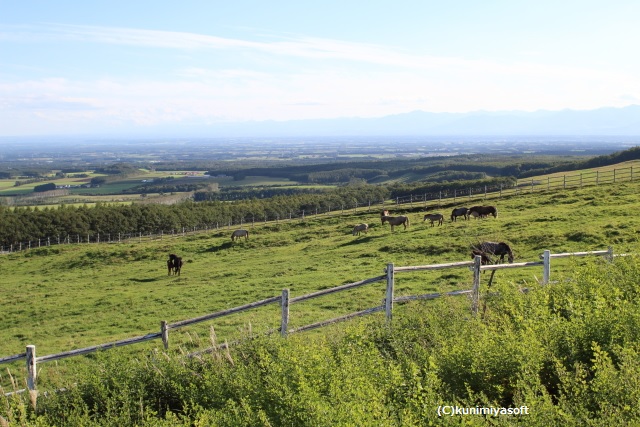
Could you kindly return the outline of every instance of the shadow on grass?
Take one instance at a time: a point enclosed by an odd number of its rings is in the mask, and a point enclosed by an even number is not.
[[[235,243],[231,242],[225,242],[221,244],[216,246],[209,247],[208,249],[204,250],[204,252],[215,252],[213,253],[223,250],[227,250],[233,247]]]
[[[383,235],[373,236],[368,235],[364,237],[360,236],[346,242],[338,246],[341,247],[345,247],[363,244],[367,244],[377,239],[380,239],[384,237]]]
[[[155,277],[157,278],[131,278],[130,280],[134,282],[143,283],[147,283],[154,282],[159,280],[159,278]]]

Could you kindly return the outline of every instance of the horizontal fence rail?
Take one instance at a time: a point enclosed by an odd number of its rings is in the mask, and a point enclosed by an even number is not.
[[[26,359],[28,376],[27,385],[30,390],[35,390],[37,366],[37,362],[49,362],[69,357],[83,355],[98,351],[139,343],[161,338],[165,347],[168,348],[168,339],[169,331],[190,325],[211,320],[269,304],[280,303],[282,315],[280,333],[284,336],[290,333],[297,333],[311,330],[357,317],[384,311],[388,322],[392,319],[393,302],[402,303],[418,300],[429,300],[447,296],[456,296],[467,295],[471,297],[472,305],[472,313],[476,314],[478,309],[480,281],[480,272],[488,270],[495,271],[499,270],[543,266],[543,285],[549,283],[551,259],[564,257],[601,256],[611,261],[616,256],[626,256],[627,254],[613,254],[613,247],[605,250],[552,254],[547,250],[541,255],[542,261],[537,261],[507,264],[481,265],[481,256],[476,256],[474,260],[430,265],[394,267],[392,263],[387,264],[384,275],[374,277],[291,298],[288,289],[284,289],[281,296],[276,296],[232,308],[201,316],[172,323],[161,321],[161,331],[140,336],[45,356],[36,357],[34,345],[28,345],[25,353],[0,358],[0,364]],[[386,281],[386,293],[382,304],[356,312],[294,328],[288,326],[290,305],[296,303],[382,281]],[[395,274],[427,270],[439,270],[466,267],[473,271],[473,288],[440,293],[433,293],[421,295],[394,297]],[[197,355],[212,351],[208,349],[190,355]],[[216,348],[229,348],[226,343]]]
[[[518,196],[535,192],[573,188],[637,180],[639,172],[632,167],[602,171],[585,172],[569,175],[550,176],[543,179],[518,179],[515,185],[492,185],[446,190],[428,193],[397,196],[390,201],[380,200],[367,200],[294,212],[293,210],[270,215],[262,213],[249,213],[222,218],[218,221],[193,225],[185,225],[174,229],[138,232],[122,232],[100,233],[90,230],[80,233],[51,236],[10,244],[5,243],[0,245],[0,253],[8,253],[61,244],[120,243],[124,242],[131,243],[179,237],[190,234],[224,230],[240,227],[254,227],[261,224],[276,223],[298,220],[304,220],[309,217],[327,215],[339,215],[397,207],[407,208],[422,207],[426,210],[440,208],[444,205],[461,204],[469,204],[473,201],[479,202],[488,198],[500,198],[508,196]]]

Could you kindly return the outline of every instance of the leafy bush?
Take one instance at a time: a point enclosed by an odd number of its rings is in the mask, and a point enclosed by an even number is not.
[[[170,354],[154,351],[131,359],[115,349],[98,355],[95,361],[61,385],[66,391],[40,396],[35,410],[26,397],[6,397],[0,412],[9,423],[40,426],[57,425],[105,426],[109,425],[338,426],[505,425],[549,426],[634,425],[640,422],[640,321],[639,293],[640,259],[625,256],[611,263],[597,259],[556,284],[522,289],[508,283],[498,283],[483,296],[481,313],[473,317],[466,298],[445,298],[431,302],[397,307],[391,327],[380,317],[356,321],[315,334],[304,336],[247,338],[229,352],[221,350],[204,356],[189,358],[180,352]],[[438,405],[514,407],[528,406],[529,415],[488,417],[475,415],[437,418]]]

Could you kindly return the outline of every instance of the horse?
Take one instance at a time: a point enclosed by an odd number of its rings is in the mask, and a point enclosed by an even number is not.
[[[477,249],[473,249],[471,252],[471,259],[475,259],[476,255],[481,257],[481,265],[484,265],[493,264],[493,262],[491,258],[484,252],[481,252],[483,251]]]
[[[239,239],[242,237],[244,237],[247,241],[249,237],[249,233],[247,230],[241,229],[239,229],[232,232],[231,239],[233,241]]]
[[[403,225],[405,230],[409,224],[409,218],[406,216],[401,216],[403,215],[395,217],[393,216],[382,216],[381,219],[383,226],[385,222],[389,222],[392,232],[393,230],[395,225]]]
[[[170,276],[172,272],[172,270],[174,275],[180,275],[181,271],[181,267],[183,266],[183,262],[182,258],[174,254],[170,254],[169,256],[169,260],[167,262],[168,269],[168,273]]]
[[[474,210],[468,215],[469,219],[470,217],[474,217],[474,219],[483,218],[487,217],[485,216],[487,215],[481,215],[478,211]]]
[[[469,215],[473,214],[473,212],[477,212],[478,213],[480,217],[488,216],[489,215],[493,215],[494,218],[497,218],[498,214],[497,209],[495,206],[474,206],[469,209]]]
[[[439,213],[434,213],[436,214],[428,214],[424,215],[424,217],[423,222],[429,219],[432,227],[434,226],[434,222],[438,221],[438,226],[442,225],[443,221],[443,215]]]
[[[508,244],[503,242],[483,242],[475,249],[487,255],[500,256],[500,262],[504,262],[504,257],[507,256],[509,263],[513,263],[514,257],[512,250]]]
[[[356,236],[357,234],[359,237],[360,233],[360,232],[364,232],[366,234],[368,231],[368,224],[364,223],[357,225],[353,228],[352,235]]]
[[[176,257],[173,261],[174,275],[180,275],[182,266],[183,266],[183,261],[181,257]]]
[[[389,216],[389,211],[387,210],[382,210],[381,213],[381,217],[385,216]]]
[[[173,261],[171,258],[167,260],[168,275],[172,275],[171,274],[173,271],[174,266],[173,265]]]
[[[459,207],[461,208],[456,208],[452,210],[451,217],[451,221],[457,221],[457,216],[462,216],[465,220],[469,219],[468,214],[469,209],[465,207]]]

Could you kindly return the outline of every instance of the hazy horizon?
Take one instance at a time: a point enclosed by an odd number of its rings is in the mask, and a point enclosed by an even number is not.
[[[545,0],[525,5],[508,2],[481,3],[468,1],[453,3],[411,0],[397,3],[328,1],[319,3],[241,1],[221,4],[190,0],[173,5],[143,0],[135,2],[84,3],[71,0],[52,2],[37,0],[0,6],[0,136],[95,134],[157,135],[169,130],[173,135],[228,124],[330,119],[378,118],[418,111],[434,113],[589,110],[640,104],[640,59],[632,53],[633,41],[640,39],[640,29],[635,21],[640,12],[640,3],[633,1],[562,3]]]

